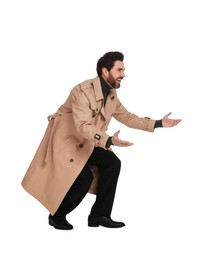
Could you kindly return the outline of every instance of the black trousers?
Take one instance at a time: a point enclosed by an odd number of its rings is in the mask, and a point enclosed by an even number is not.
[[[69,190],[63,200],[56,212],[53,216],[56,219],[65,218],[66,215],[76,208],[83,199],[87,193],[90,187],[93,180],[93,175],[88,165],[89,164],[95,165],[99,168],[101,175],[99,179],[97,193],[95,202],[92,207],[90,214],[95,215],[110,217],[113,205],[119,175],[121,166],[121,162],[119,158],[112,152],[99,147],[95,147],[93,151],[86,164]]]

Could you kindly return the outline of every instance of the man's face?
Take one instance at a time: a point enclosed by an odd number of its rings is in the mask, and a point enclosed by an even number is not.
[[[110,71],[106,71],[105,80],[113,87],[117,89],[120,88],[120,84],[122,79],[125,77],[124,70],[125,70],[124,63],[121,61],[115,61],[114,65]]]

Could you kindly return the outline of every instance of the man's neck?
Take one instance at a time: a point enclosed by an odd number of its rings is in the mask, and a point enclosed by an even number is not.
[[[101,75],[100,78],[104,84],[110,88],[111,89],[113,89],[113,86],[108,83]]]

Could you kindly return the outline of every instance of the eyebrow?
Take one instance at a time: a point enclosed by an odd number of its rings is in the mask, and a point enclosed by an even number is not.
[[[120,71],[121,70],[123,70],[124,72],[125,68],[119,67],[116,69]]]

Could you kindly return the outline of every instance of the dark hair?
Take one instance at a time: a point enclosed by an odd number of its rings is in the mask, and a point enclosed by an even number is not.
[[[123,53],[119,52],[115,52],[117,51],[113,52],[109,52],[105,53],[101,58],[100,57],[97,63],[97,68],[96,68],[98,76],[101,76],[102,72],[102,68],[105,67],[109,72],[114,65],[114,62],[117,61],[122,61],[124,60],[124,56]]]

